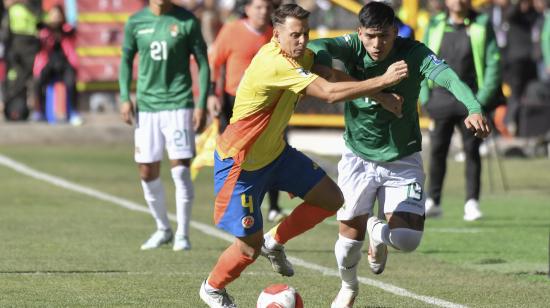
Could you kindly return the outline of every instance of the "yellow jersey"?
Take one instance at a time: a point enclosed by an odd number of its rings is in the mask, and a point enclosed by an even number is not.
[[[308,48],[301,59],[293,59],[287,56],[281,49],[278,43],[273,39],[260,49],[247,69],[238,87],[233,112],[230,124],[218,139],[217,146],[218,155],[223,159],[233,157],[243,170],[253,171],[262,168],[277,158],[286,146],[283,136],[284,132],[293,113],[297,102],[303,95],[302,91],[319,76],[309,71],[313,65],[314,55]]]

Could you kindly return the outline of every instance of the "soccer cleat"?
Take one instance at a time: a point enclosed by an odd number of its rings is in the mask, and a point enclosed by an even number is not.
[[[463,217],[465,221],[474,221],[480,219],[483,215],[482,213],[479,209],[479,204],[477,200],[473,199],[469,199],[466,203],[464,207],[464,213],[465,211],[464,217]]]
[[[434,218],[439,217],[442,215],[442,210],[440,206],[435,204],[434,200],[430,198],[427,198],[425,202],[425,216],[428,217]]]
[[[232,297],[227,293],[225,289],[215,290],[207,290],[206,285],[206,280],[204,280],[200,288],[199,294],[201,299],[211,308],[235,308],[238,306],[234,302]]]
[[[358,291],[342,287],[334,300],[332,301],[331,308],[352,308],[354,304]]]
[[[369,240],[368,255],[367,257],[370,268],[373,273],[377,275],[382,273],[384,271],[388,253],[387,249],[387,245],[383,243],[375,243],[372,237],[373,228],[374,228],[376,224],[382,223],[382,220],[375,216],[373,216],[368,219],[367,224],[367,229],[369,236]]]
[[[145,250],[154,249],[159,247],[164,244],[169,243],[172,239],[173,235],[172,231],[168,229],[169,230],[158,230],[154,233],[151,236],[141,247],[141,250]]]
[[[268,216],[268,220],[269,222],[280,223],[283,219],[287,217],[287,215],[280,211],[274,210],[270,210]]]
[[[176,234],[174,238],[173,249],[173,251],[177,251],[190,250],[191,248],[191,244],[188,237],[184,237],[186,236]]]
[[[261,255],[267,258],[270,262],[274,271],[284,276],[290,277],[294,275],[293,265],[288,261],[286,255],[284,251],[284,247],[273,249],[269,249],[263,244],[261,250]]]

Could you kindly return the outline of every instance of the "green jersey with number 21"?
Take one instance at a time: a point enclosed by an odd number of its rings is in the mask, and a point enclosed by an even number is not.
[[[139,59],[137,85],[137,105],[139,110],[151,112],[184,108],[193,108],[192,80],[189,68],[191,54],[202,59],[207,56],[206,45],[202,36],[199,23],[193,14],[182,8],[175,6],[170,12],[158,16],[152,13],[150,9],[146,8],[132,16],[128,21],[125,27],[125,34],[123,46],[123,56],[132,60],[137,52]],[[131,79],[132,69],[130,64],[127,72],[121,68],[121,101],[128,101],[129,83],[124,82]]]

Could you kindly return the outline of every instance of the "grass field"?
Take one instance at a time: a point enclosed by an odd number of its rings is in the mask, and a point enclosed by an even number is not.
[[[212,211],[213,191],[210,168],[204,169],[196,181],[196,202],[193,214],[192,251],[175,253],[168,246],[152,251],[140,252],[139,247],[155,227],[152,218],[146,213],[130,144],[117,146],[86,145],[82,146],[1,146],[0,151],[0,201],[0,307],[15,306],[102,306],[203,307],[198,296],[198,289],[222,250],[228,245],[228,237],[212,228]],[[548,307],[550,302],[549,253],[550,221],[550,160],[506,160],[505,166],[510,187],[508,192],[503,192],[498,173],[494,171],[494,189],[490,192],[487,174],[483,176],[484,188],[482,206],[485,216],[480,222],[467,223],[462,220],[464,186],[462,164],[451,161],[444,194],[444,215],[442,219],[428,220],[424,238],[417,251],[409,254],[391,250],[386,270],[380,277],[370,274],[365,259],[361,264],[360,273],[362,284],[356,307]],[[296,275],[291,278],[283,278],[273,273],[265,260],[261,259],[246,270],[240,279],[227,288],[241,307],[255,307],[255,301],[261,289],[270,284],[284,282],[296,287],[304,299],[305,307],[328,307],[339,287],[333,252],[337,231],[336,220],[330,219],[312,231],[288,243],[287,252],[295,263]],[[164,163],[163,172],[167,196],[173,196],[168,167]],[[7,166],[14,163],[3,157],[8,157],[32,169],[20,168],[18,172]],[[282,196],[285,208],[290,209],[298,201]],[[337,158],[323,158],[324,163],[334,164]],[[170,212],[175,212],[173,199],[169,198]]]

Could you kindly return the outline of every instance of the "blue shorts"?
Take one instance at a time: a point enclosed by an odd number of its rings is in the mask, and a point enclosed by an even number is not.
[[[261,210],[261,206],[265,193],[273,188],[302,198],[326,175],[325,171],[305,155],[288,144],[279,157],[263,168],[252,171],[241,170],[227,203],[220,206],[217,201],[215,211],[220,212],[220,217],[215,222],[218,227],[238,237],[244,237],[263,229],[263,222]],[[220,191],[228,182],[228,177],[235,164],[232,158],[221,160],[216,151],[214,167],[214,181],[216,198],[218,198]]]

